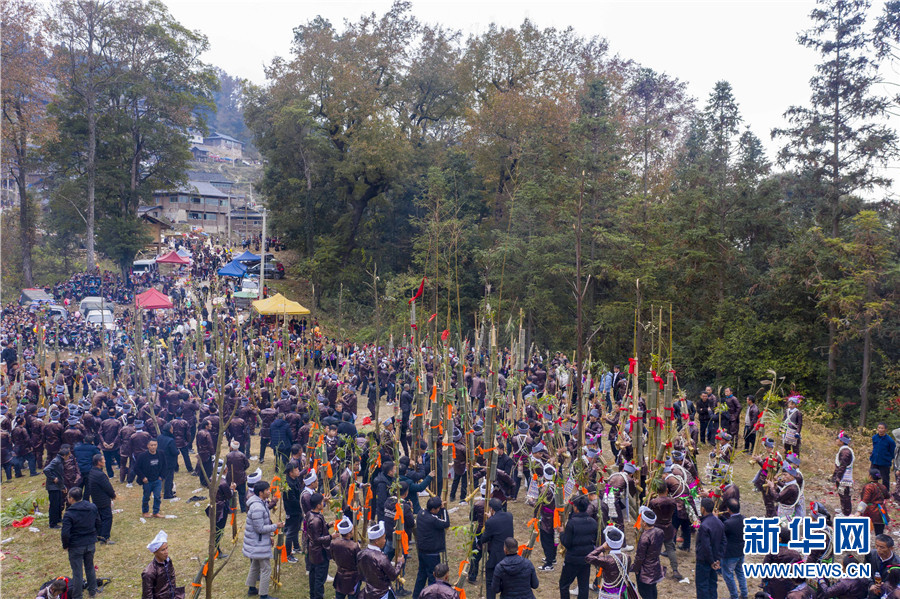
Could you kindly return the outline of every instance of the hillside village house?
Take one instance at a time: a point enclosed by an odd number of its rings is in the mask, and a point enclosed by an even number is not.
[[[174,223],[182,223],[200,227],[205,231],[212,233],[226,232],[228,223],[227,219],[231,204],[229,195],[225,193],[209,182],[189,180],[186,184],[172,190],[162,190],[154,192],[154,203],[159,206],[161,215]]]

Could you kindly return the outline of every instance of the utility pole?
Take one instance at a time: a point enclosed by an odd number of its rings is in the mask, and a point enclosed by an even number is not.
[[[266,250],[265,246],[266,232],[266,215],[267,211],[264,207],[262,210],[262,231],[261,246],[260,277],[260,281],[258,293],[259,293],[258,299],[263,299],[263,290],[265,283],[265,258]]]
[[[227,223],[227,247],[231,247],[231,220],[232,202],[232,198],[229,194],[227,202],[227,211],[226,215]]]

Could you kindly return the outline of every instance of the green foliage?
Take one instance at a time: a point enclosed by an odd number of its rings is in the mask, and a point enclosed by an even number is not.
[[[581,211],[584,328],[594,364],[619,364],[636,353],[642,366],[673,367],[686,394],[706,384],[732,386],[738,394],[756,392],[767,369],[775,369],[814,406],[825,403],[835,418],[889,414],[900,353],[899,213],[894,203],[866,201],[886,182],[882,165],[896,155],[897,137],[882,118],[895,100],[878,94],[881,78],[898,53],[898,3],[889,1],[873,24],[866,1],[820,0],[811,15],[812,28],[798,40],[821,56],[808,105],[788,108],[778,174],[740,112],[740,99],[727,81],[718,81],[705,101],[696,105],[677,78],[608,54],[605,40],[581,37],[572,29],[540,28],[528,20],[513,28],[492,25],[465,40],[461,33],[418,21],[408,1],[336,26],[320,16],[295,28],[291,54],[269,64],[265,86],[248,85],[197,60],[207,40],[179,25],[158,1],[135,1],[114,5],[101,26],[108,53],[91,59],[102,71],[89,89],[62,76],[58,93],[47,109],[59,135],[40,147],[53,179],[43,225],[47,232],[34,260],[57,272],[72,268],[87,228],[91,179],[86,159],[91,120],[84,93],[93,91],[97,129],[95,199],[101,249],[124,269],[142,242],[133,215],[154,189],[180,181],[189,154],[181,131],[199,114],[215,128],[255,143],[266,163],[257,189],[267,202],[270,226],[299,256],[290,274],[312,290],[315,309],[335,314],[363,340],[373,340],[380,321],[382,344],[399,343],[410,330],[407,299],[426,276],[425,295],[417,304],[419,332],[431,338],[448,328],[455,340],[471,342],[485,314],[500,327],[503,346],[522,316],[528,346],[570,352],[576,348],[575,217]],[[16,276],[15,225],[4,215],[4,292]],[[373,267],[378,266],[378,319],[374,313]],[[127,45],[153,49],[138,56],[122,52]]]
[[[151,242],[151,238],[143,221],[137,217],[129,216],[113,216],[103,220],[99,226],[98,249],[118,265],[124,276],[129,271],[135,256],[141,249]]]

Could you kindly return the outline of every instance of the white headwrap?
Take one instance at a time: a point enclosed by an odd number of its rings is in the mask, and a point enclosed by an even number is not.
[[[254,485],[258,482],[262,480],[262,472],[261,468],[257,468],[255,472],[247,477],[247,483],[250,485]]]
[[[353,524],[348,517],[344,516],[341,521],[337,524],[337,528],[338,532],[342,535],[350,533],[353,529]]]
[[[604,538],[607,544],[613,550],[619,550],[623,546],[625,539],[624,533],[616,527],[612,525],[608,525],[604,530]],[[610,538],[612,530],[617,532],[618,539],[614,540]]]
[[[151,542],[147,546],[147,548],[150,552],[155,553],[165,544],[167,543],[167,534],[163,531],[161,529]]]
[[[641,517],[643,521],[650,525],[656,524],[657,517],[656,513],[652,509],[647,506],[641,506],[639,512]]]
[[[383,521],[379,521],[378,523],[368,528],[367,534],[369,541],[373,541],[379,539],[385,535],[385,527]]]

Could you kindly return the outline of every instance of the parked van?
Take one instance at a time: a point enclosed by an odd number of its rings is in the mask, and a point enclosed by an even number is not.
[[[132,271],[135,274],[142,274],[146,272],[151,271],[156,267],[156,263],[155,259],[150,259],[148,260],[136,260],[133,262]]]

